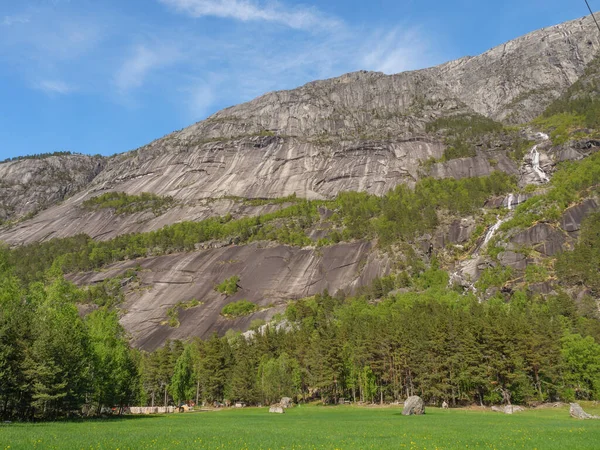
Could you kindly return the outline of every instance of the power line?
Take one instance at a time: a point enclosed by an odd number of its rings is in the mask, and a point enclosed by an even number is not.
[[[600,25],[596,19],[596,18],[589,4],[588,0],[585,0],[585,2],[596,24],[600,32]]]

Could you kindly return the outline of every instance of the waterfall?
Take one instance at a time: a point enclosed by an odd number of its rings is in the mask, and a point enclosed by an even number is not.
[[[540,167],[540,156],[538,151],[539,143],[533,146],[531,153],[531,161],[532,167],[534,171],[540,180],[540,181],[545,183],[550,181],[547,175]],[[548,140],[549,136],[543,133],[538,133],[539,137],[544,140]]]
[[[480,250],[486,247],[495,235],[503,223],[507,222],[512,216],[512,212],[519,203],[520,197],[512,193],[507,195],[506,206],[509,212],[504,219],[498,216],[495,224],[487,231],[483,241],[469,257],[470,260],[475,260],[479,255]],[[538,150],[540,143],[533,146],[530,152],[531,165],[535,173],[542,182],[546,182],[550,181],[548,176],[540,167],[540,156]],[[459,283],[464,287],[466,287],[474,293],[478,293],[473,283],[465,279],[462,272],[463,269],[459,265],[459,269],[452,273],[449,280],[449,287],[455,283]],[[542,133],[537,133],[536,137],[543,141],[549,140],[549,135]]]
[[[488,243],[493,237],[502,224],[506,221],[506,219],[498,218],[497,222],[490,228],[486,234],[484,241],[481,247],[485,247]]]
[[[510,193],[508,197],[507,204],[508,209],[510,212],[513,208],[514,198],[514,194]]]

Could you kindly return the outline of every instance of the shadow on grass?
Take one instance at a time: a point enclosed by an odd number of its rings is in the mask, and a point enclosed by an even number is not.
[[[67,424],[76,423],[80,424],[85,423],[111,423],[129,421],[151,420],[167,416],[166,414],[158,414],[154,415],[131,415],[96,417],[89,417],[67,418],[52,420],[17,421],[13,421],[9,423],[0,423],[0,427],[7,427],[25,425],[34,425],[38,426],[51,425],[65,423]]]

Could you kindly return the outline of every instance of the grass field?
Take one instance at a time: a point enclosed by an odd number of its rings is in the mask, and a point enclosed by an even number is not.
[[[0,449],[149,449],[193,448],[210,449],[457,449],[495,449],[516,448],[523,449],[600,449],[600,420],[578,421],[569,417],[568,408],[528,411],[510,416],[497,413],[465,410],[444,410],[428,408],[425,416],[403,417],[399,408],[313,407],[301,406],[290,410],[284,415],[269,414],[266,408],[178,414],[162,416],[134,417],[76,422],[0,425]],[[600,408],[586,407],[590,412],[599,414]]]

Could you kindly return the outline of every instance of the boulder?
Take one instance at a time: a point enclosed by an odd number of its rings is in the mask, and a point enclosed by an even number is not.
[[[269,413],[284,414],[285,412],[284,408],[280,405],[272,405],[269,409]]]
[[[533,295],[538,294],[542,294],[546,295],[551,294],[554,290],[554,283],[551,281],[544,281],[546,282],[532,283],[527,286],[527,291]]]
[[[293,403],[291,398],[287,397],[283,397],[280,402],[280,405],[284,408],[289,408],[293,406]]]
[[[525,408],[515,405],[506,405],[504,406],[492,406],[492,411],[496,412],[500,412],[506,414],[512,414],[518,412],[525,411]]]
[[[499,261],[503,266],[507,266],[517,270],[524,270],[527,266],[527,261],[526,256],[522,254],[509,251],[504,251],[506,252],[501,252],[498,256]]]
[[[425,408],[423,400],[418,396],[410,396],[404,403],[404,407],[401,415],[409,416],[407,415],[421,415],[425,414]]]
[[[448,229],[436,236],[436,241],[439,247],[444,247],[448,244],[462,244],[468,242],[475,229],[475,221],[471,218],[464,218],[466,219],[456,220],[449,225]]]
[[[571,403],[570,406],[570,416],[574,418],[583,420],[592,419],[600,419],[600,417],[589,414],[585,412],[581,406],[577,403]]]
[[[562,251],[565,238],[561,232],[555,229],[551,225],[544,223],[539,223],[528,229],[517,234],[512,240],[513,243],[530,247],[534,247],[538,251],[548,256],[552,256],[557,253]]]
[[[561,219],[561,227],[566,231],[570,233],[579,231],[581,227],[582,222],[588,214],[598,209],[598,203],[592,199],[588,199],[578,205],[568,208],[564,213]]]

